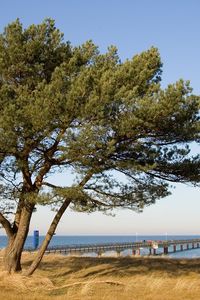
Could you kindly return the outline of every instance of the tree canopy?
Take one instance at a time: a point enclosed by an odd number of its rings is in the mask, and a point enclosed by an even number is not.
[[[56,28],[53,20],[47,19],[42,24],[32,25],[25,30],[19,20],[8,25],[0,36],[0,174],[1,184],[0,221],[9,236],[18,237],[24,209],[31,213],[27,220],[27,227],[36,204],[52,205],[59,209],[67,201],[73,210],[91,212],[98,210],[105,211],[119,207],[140,211],[147,205],[154,203],[157,199],[167,196],[170,192],[170,184],[176,182],[198,184],[200,176],[200,156],[191,153],[191,145],[199,142],[199,97],[193,94],[189,82],[181,80],[169,85],[165,89],[161,88],[162,62],[157,48],[153,47],[123,62],[119,58],[116,47],[110,46],[106,53],[101,54],[97,46],[90,41],[76,47],[65,41],[62,33]],[[48,180],[49,174],[69,171],[76,173],[76,179],[71,187],[67,181],[65,186],[58,186]],[[10,222],[7,218],[9,212],[14,212],[14,219]]]

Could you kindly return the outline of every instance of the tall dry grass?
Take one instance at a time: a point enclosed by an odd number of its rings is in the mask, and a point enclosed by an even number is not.
[[[173,300],[200,300],[200,259],[184,260],[180,260],[161,258],[144,258],[120,257],[122,258],[108,257],[95,258],[87,257],[67,257],[59,255],[46,255],[40,267],[33,276],[28,278],[21,275],[16,275],[8,276],[4,270],[0,259],[0,299],[7,300],[42,300],[51,299],[62,300],[66,299],[75,300],[113,300]],[[27,268],[33,258],[33,254],[25,254],[23,257],[23,267]]]

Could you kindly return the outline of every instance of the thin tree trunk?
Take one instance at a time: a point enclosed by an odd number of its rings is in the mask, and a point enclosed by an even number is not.
[[[28,269],[24,274],[27,276],[32,275],[39,265],[48,246],[51,239],[54,234],[58,224],[62,216],[69,205],[71,203],[72,199],[66,199],[60,208],[57,212],[50,226],[45,238],[36,255],[36,256],[31,265]],[[83,187],[86,183],[88,181],[89,181],[93,174],[93,170],[90,170],[82,180],[79,185],[79,187]]]
[[[71,201],[72,200],[66,199],[56,214],[51,224],[44,240],[36,255],[36,256],[31,265],[25,273],[26,276],[32,275],[39,265],[48,246],[50,241],[54,234],[58,224],[62,216],[69,205]]]
[[[24,245],[26,239],[28,234],[30,221],[32,214],[33,209],[34,205],[29,205],[29,207],[23,207],[21,217],[18,229],[16,234],[13,234],[13,236],[9,238],[8,246],[6,248],[4,256],[4,266],[5,268],[9,273],[22,271],[21,270],[21,257]]]

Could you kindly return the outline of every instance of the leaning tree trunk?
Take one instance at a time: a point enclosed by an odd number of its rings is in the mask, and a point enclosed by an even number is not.
[[[33,208],[32,204],[31,206],[22,208],[22,211],[20,220],[17,232],[12,235],[9,239],[8,244],[5,250],[4,259],[4,267],[9,273],[13,272],[17,272],[21,271],[21,257],[24,245],[26,239],[28,234],[30,221],[33,209]]]
[[[36,256],[31,265],[25,273],[26,276],[32,275],[39,265],[48,246],[54,234],[58,224],[62,216],[69,205],[71,201],[72,200],[66,199],[56,214],[51,224],[43,242],[36,255]]]

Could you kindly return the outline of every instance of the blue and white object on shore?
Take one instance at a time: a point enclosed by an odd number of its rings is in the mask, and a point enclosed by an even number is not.
[[[39,244],[39,231],[38,230],[34,230],[33,239],[33,245],[34,249],[37,249]]]

